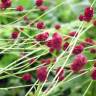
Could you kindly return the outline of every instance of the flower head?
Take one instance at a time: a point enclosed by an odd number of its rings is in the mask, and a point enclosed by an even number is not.
[[[26,74],[23,74],[22,79],[26,81],[27,81],[31,80],[32,76],[32,75],[28,73],[24,73]]]
[[[13,31],[11,35],[12,39],[17,39],[17,38],[19,34],[19,32],[18,31],[14,31],[14,33]]]
[[[49,38],[49,33],[48,32],[44,32],[44,33],[39,34],[34,38],[38,41],[43,41],[47,40],[48,36]]]
[[[36,0],[35,2],[37,7],[42,5],[43,4],[43,0]]]
[[[17,6],[16,9],[16,11],[23,11],[24,9],[24,7],[20,5],[21,6]]]
[[[83,54],[80,54],[76,55],[76,56],[72,64],[71,65],[71,70],[74,72],[79,72],[84,66],[85,65],[87,64],[87,60],[86,56],[83,55]]]
[[[77,55],[78,54],[79,54],[83,51],[84,47],[82,45],[79,45],[75,46],[73,50],[73,54]]]
[[[91,78],[94,80],[96,80],[96,68],[93,68],[91,75]]]
[[[40,82],[44,82],[46,80],[47,76],[47,67],[44,66],[37,69],[37,78]]]

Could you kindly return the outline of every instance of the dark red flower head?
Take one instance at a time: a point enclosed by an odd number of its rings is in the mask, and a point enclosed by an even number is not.
[[[81,14],[80,13],[79,20],[82,21],[84,20],[84,16]]]
[[[49,52],[50,50],[50,53],[52,53],[56,50],[54,48],[50,48]]]
[[[63,50],[66,50],[68,48],[69,44],[68,42],[65,42],[63,46]]]
[[[84,21],[89,22],[91,21],[92,17],[88,17],[84,16]]]
[[[82,45],[79,45],[75,46],[72,53],[76,55],[79,54],[83,51],[84,47]]]
[[[35,1],[36,5],[37,6],[41,6],[43,4],[44,0],[37,0]]]
[[[91,78],[94,80],[96,80],[96,67],[94,67],[91,74]]]
[[[0,6],[1,9],[5,9],[11,6],[12,1],[10,0],[2,0]]]
[[[50,40],[46,41],[46,45],[49,47],[52,47],[53,43],[51,38]]]
[[[36,25],[38,29],[44,29],[45,27],[45,26],[44,22],[37,22],[37,25]]]
[[[96,54],[96,48],[91,48],[90,51],[90,53],[95,54]]]
[[[94,13],[94,9],[91,7],[86,7],[84,12],[84,16],[87,17],[88,17],[92,18]]]
[[[86,47],[86,43],[85,42],[81,42],[80,45],[83,45],[81,46]]]
[[[37,69],[37,78],[40,82],[44,82],[47,78],[47,67],[44,66]]]
[[[53,35],[52,40],[52,44],[53,42],[52,47],[52,48],[58,51],[60,51],[62,47],[62,38],[56,31]]]
[[[14,31],[14,33],[13,31],[11,35],[12,39],[17,39],[17,38],[19,34],[19,32],[18,31]]]
[[[46,43],[46,44],[50,49],[51,54],[54,50],[60,51],[62,47],[62,37],[56,32],[55,32],[52,37],[52,39],[48,40]]]
[[[54,28],[55,26],[55,29],[59,30],[61,27],[61,25],[59,24],[55,24]]]
[[[77,32],[73,31],[74,32],[69,32],[69,36],[73,36],[71,37],[75,36],[75,37],[79,34]]]
[[[94,13],[94,9],[91,7],[86,7],[84,11],[84,15],[81,14],[79,17],[79,20],[82,21],[90,22],[92,20]]]
[[[95,42],[90,38],[86,38],[85,41],[87,44],[93,44]]]
[[[28,73],[24,73],[26,74],[23,74],[22,79],[26,81],[27,81],[31,80],[32,76],[32,75]]]
[[[23,11],[24,9],[24,7],[20,5],[21,6],[17,6],[16,9],[16,11]]]
[[[50,33],[47,32],[39,34],[35,37],[37,41],[43,41],[47,40],[48,36],[49,38],[49,34]]]
[[[80,54],[76,55],[76,56],[72,64],[71,65],[71,70],[74,72],[79,72],[84,66],[85,65],[87,64],[87,60],[86,56],[83,55],[83,54]]]
[[[94,14],[94,9],[91,7],[86,7],[84,13],[84,20],[88,22],[90,22]]]

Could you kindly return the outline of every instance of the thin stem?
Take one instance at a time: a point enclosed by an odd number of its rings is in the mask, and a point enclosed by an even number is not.
[[[26,96],[28,96],[31,91],[38,82],[38,79],[34,84],[33,86],[32,84],[32,86],[29,90],[25,95]]]
[[[93,81],[92,79],[88,86],[83,95],[81,96],[86,96],[87,93],[93,82]]]

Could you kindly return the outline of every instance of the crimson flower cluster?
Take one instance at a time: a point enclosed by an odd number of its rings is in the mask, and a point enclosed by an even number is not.
[[[37,22],[36,28],[37,27],[39,29],[44,29],[45,27],[45,26],[44,22]]]
[[[5,9],[10,7],[12,2],[11,0],[1,0],[0,7],[1,9]]]
[[[34,38],[38,41],[43,41],[47,40],[48,36],[49,38],[49,33],[48,32],[44,32],[44,33],[39,34]]]
[[[18,31],[14,31],[13,33],[12,31],[11,38],[13,39],[17,39],[17,38],[19,34],[19,32]]]
[[[74,72],[78,72],[87,64],[87,60],[86,56],[83,55],[83,54],[80,54],[76,55],[76,56],[72,64],[71,65],[71,70]]]
[[[32,77],[33,76],[29,73],[25,73],[24,75],[23,73],[22,79],[26,81],[30,81]]]
[[[59,30],[61,27],[61,25],[60,24],[56,24],[54,25],[55,29]]]
[[[70,43],[66,42],[63,44],[63,50],[66,50],[68,48],[69,44]]]
[[[77,55],[78,54],[79,54],[83,51],[84,47],[82,45],[79,45],[75,46],[73,50],[73,54]]]
[[[36,0],[36,4],[37,6],[41,6],[43,4],[44,0]]]
[[[46,44],[50,49],[54,51],[55,50],[60,51],[62,47],[62,37],[56,32],[55,32],[52,37],[52,39],[48,40],[46,43]]]
[[[44,82],[47,78],[47,72],[48,74],[47,69],[47,67],[43,66],[43,67],[38,68],[36,74],[37,72],[37,78],[40,82]]]
[[[43,6],[44,0],[36,0],[35,3],[38,8],[42,11],[44,11],[48,9],[48,7],[44,5]]]
[[[37,78],[40,82],[45,82],[43,81],[47,80],[47,75],[48,71],[47,73],[47,68],[48,67],[45,66],[37,68],[36,72]],[[22,75],[22,79],[25,81],[30,81],[32,79],[32,75],[30,73],[26,73]]]
[[[94,9],[91,7],[86,7],[84,11],[84,15],[81,14],[79,17],[79,20],[82,21],[90,22],[92,20],[94,13]]]
[[[23,11],[24,9],[24,7],[20,5],[16,7],[16,11]]]
[[[96,67],[94,67],[91,74],[91,78],[94,80],[96,80]]]
[[[91,38],[87,37],[89,38],[85,38],[85,42],[90,45],[93,45],[94,43],[94,42]]]
[[[96,48],[91,48],[90,51],[90,53],[95,54],[96,54]]]
[[[76,37],[78,34],[77,32],[73,31],[71,32],[69,32],[69,36],[75,37],[74,36]]]

